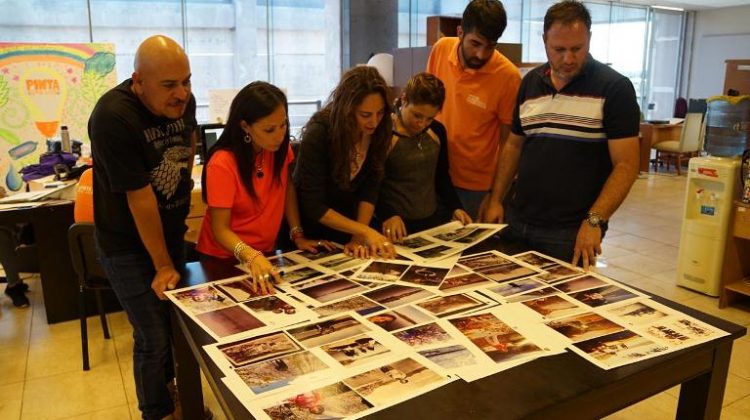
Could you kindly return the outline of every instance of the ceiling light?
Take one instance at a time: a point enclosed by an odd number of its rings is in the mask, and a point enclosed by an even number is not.
[[[657,9],[675,11],[682,12],[685,10],[682,8],[677,7],[661,6],[650,6],[654,9]]]

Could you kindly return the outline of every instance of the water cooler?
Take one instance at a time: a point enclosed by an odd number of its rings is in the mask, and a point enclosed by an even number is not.
[[[689,166],[684,218],[681,232],[677,272],[679,285],[713,296],[719,296],[726,240],[731,218],[733,202],[739,195],[739,171],[741,160],[737,157],[722,157],[709,156],[690,159]]]

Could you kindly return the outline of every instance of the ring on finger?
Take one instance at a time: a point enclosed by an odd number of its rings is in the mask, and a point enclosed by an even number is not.
[[[318,240],[320,241],[317,241],[317,245],[319,248],[322,244],[322,241]]]
[[[387,246],[386,247],[391,245],[390,242],[387,241],[383,243],[383,246]]]

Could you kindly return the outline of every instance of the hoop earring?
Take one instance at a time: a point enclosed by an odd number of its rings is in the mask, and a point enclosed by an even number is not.
[[[250,133],[246,133],[243,139],[244,142],[248,144],[252,144],[252,139],[249,134]]]

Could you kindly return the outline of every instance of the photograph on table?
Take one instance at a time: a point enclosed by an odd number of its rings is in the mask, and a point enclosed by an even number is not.
[[[277,292],[275,295],[253,299],[242,304],[254,315],[264,322],[268,326],[278,328],[298,323],[307,321],[315,317],[314,313],[304,305],[286,295]]]
[[[513,262],[501,254],[494,251],[490,251],[482,253],[459,257],[458,263],[470,269],[475,270],[508,264]]]
[[[375,260],[361,268],[352,276],[353,279],[358,280],[370,281],[387,282],[391,283],[399,280],[404,273],[411,266],[407,264],[385,261],[379,261]]]
[[[529,278],[519,279],[502,283],[498,285],[487,288],[488,291],[504,298],[519,294],[533,290],[546,287],[546,284],[538,281],[533,277]]]
[[[434,363],[445,369],[452,370],[475,366],[478,362],[477,358],[465,347],[459,344],[448,346],[435,348],[424,350],[419,350],[418,353]]]
[[[414,256],[415,255],[425,260],[437,260],[446,257],[460,251],[456,248],[444,245],[439,245],[433,247],[414,252]]]
[[[615,285],[606,286],[594,288],[568,294],[571,297],[591,307],[599,307],[631,299],[642,297],[642,295]]]
[[[325,419],[342,419],[350,417],[369,409],[373,406],[341,381],[333,384],[294,395],[263,408],[263,412],[273,420],[288,420],[295,419],[302,420]]]
[[[461,226],[456,229],[448,230],[442,232],[431,236],[442,241],[446,241],[448,242],[455,241],[468,235],[472,233],[477,230],[475,227],[465,226]]]
[[[295,290],[297,290],[323,284],[337,280],[346,279],[338,274],[328,274],[323,276],[314,278],[304,281],[297,282],[293,284],[289,285],[284,285],[288,288]]]
[[[479,308],[488,305],[478,299],[467,294],[454,294],[456,295],[440,296],[415,304],[434,316],[443,317],[456,314],[470,310]]]
[[[538,268],[545,269],[548,267],[559,264],[560,262],[550,257],[535,251],[529,251],[527,252],[521,253],[513,255],[513,259],[514,258],[527,264],[534,266]]]
[[[334,249],[330,250],[323,247],[316,247],[316,252],[315,253],[305,250],[292,252],[287,254],[290,258],[296,261],[302,262],[315,261],[326,258],[330,257],[337,254],[342,254],[342,246],[334,243]]]
[[[348,297],[362,292],[369,289],[355,282],[343,278],[339,278],[320,284],[305,288],[300,288],[297,291],[315,301],[323,304]]]
[[[363,296],[354,296],[352,297],[312,309],[319,317],[323,318],[345,312],[354,311],[363,316],[386,309],[384,306],[382,306]]]
[[[249,275],[235,280],[225,281],[213,283],[213,286],[231,299],[236,302],[243,302],[252,298],[263,296],[263,292],[259,286],[253,292],[252,279]]]
[[[432,321],[433,318],[411,305],[405,305],[391,311],[381,312],[366,319],[386,331],[391,332],[416,325]]]
[[[393,308],[430,297],[434,296],[434,293],[419,287],[414,287],[402,285],[390,285],[377,289],[369,291],[362,295],[376,302],[389,308]]]
[[[371,330],[353,317],[346,315],[323,321],[313,323],[287,330],[287,332],[308,349],[348,338]]]
[[[333,271],[338,272],[358,267],[368,261],[348,256],[344,254],[339,254],[341,255],[322,261],[316,262],[321,266],[328,269]]]
[[[585,311],[584,307],[580,306],[574,302],[566,299],[561,294],[556,294],[522,302],[521,303],[544,317],[547,319],[552,319],[567,316],[584,311]]]
[[[276,358],[238,367],[234,371],[253,393],[257,395],[287,386],[291,384],[309,380],[309,374],[325,370],[330,367],[309,351],[301,351]]]
[[[454,277],[459,275],[471,273],[469,272],[471,271],[457,264],[453,266],[449,272],[446,277]]]
[[[643,300],[636,302],[628,303],[621,305],[615,305],[602,309],[606,313],[618,317],[630,325],[642,325],[657,321],[668,316],[672,311],[667,312],[667,310],[659,308],[656,303],[648,300]]]
[[[575,276],[580,275],[584,273],[581,269],[565,264],[555,264],[544,268],[545,273],[538,275],[537,278],[550,284],[554,283],[560,280]]]
[[[476,228],[467,234],[463,236],[453,240],[453,242],[464,244],[471,244],[476,243],[480,241],[494,233],[496,229]]]
[[[554,287],[564,293],[572,293],[601,286],[610,285],[611,283],[592,275],[582,276],[560,281],[554,284]]]
[[[277,357],[302,350],[302,349],[290,336],[283,332],[276,332],[217,345],[215,346],[233,366],[237,367]]]
[[[267,259],[269,263],[270,263],[279,270],[282,271],[289,269],[289,268],[299,264],[299,263],[291,260],[284,255],[275,255],[277,256],[268,257]]]
[[[532,290],[521,294],[512,296],[507,298],[506,300],[508,303],[521,302],[540,298],[553,295],[559,293],[559,291],[552,287],[544,287],[544,288]]]
[[[375,406],[386,405],[405,400],[440,385],[445,382],[445,378],[412,358],[406,358],[351,377],[342,381]]]
[[[455,339],[439,325],[434,322],[395,332],[392,335],[416,350],[446,344],[454,341]]]
[[[368,334],[363,334],[331,343],[320,347],[323,351],[329,355],[340,364],[348,368],[355,367],[371,361],[373,357],[390,353],[389,349],[374,338]]]
[[[587,312],[580,314],[547,322],[546,325],[569,339],[573,342],[578,342],[617,332],[624,330],[624,327],[594,312]]]
[[[486,267],[474,270],[479,274],[499,283],[531,276],[539,273],[533,269],[513,262],[510,262],[506,264],[492,267]]]
[[[397,247],[401,246],[407,248],[412,249],[412,250],[425,247],[429,245],[433,245],[435,243],[422,236],[415,236],[413,237],[404,238],[401,242],[396,244]]]
[[[573,344],[573,349],[577,352],[604,369],[609,369],[657,356],[668,351],[669,347],[663,344],[657,343],[649,339],[645,338],[630,330],[624,330],[619,332],[602,336]]]
[[[485,313],[450,319],[448,320],[452,325],[468,338],[471,342],[496,363],[510,362],[522,358],[529,358],[544,354],[542,349],[492,314]]]
[[[196,287],[178,290],[166,293],[179,307],[189,314],[197,314],[216,310],[233,306],[235,303],[233,302],[212,286],[208,285],[202,285]]]
[[[303,267],[290,271],[284,270],[281,276],[285,283],[294,284],[303,282],[326,274],[312,267],[303,266]]]
[[[215,338],[224,338],[232,335],[254,330],[266,326],[266,324],[240,306],[237,305],[195,315],[195,317],[204,328],[208,332]]]
[[[660,320],[644,327],[645,332],[647,337],[656,339],[671,346],[679,346],[690,345],[726,335],[726,333],[699,321],[688,317],[680,317]]]
[[[399,280],[402,282],[414,284],[421,286],[433,286],[435,287],[439,286],[450,270],[446,268],[431,267],[419,265],[411,265]]]
[[[473,290],[495,284],[491,280],[472,272],[454,277],[445,278],[439,287],[440,291],[447,294],[460,293],[458,292]]]

